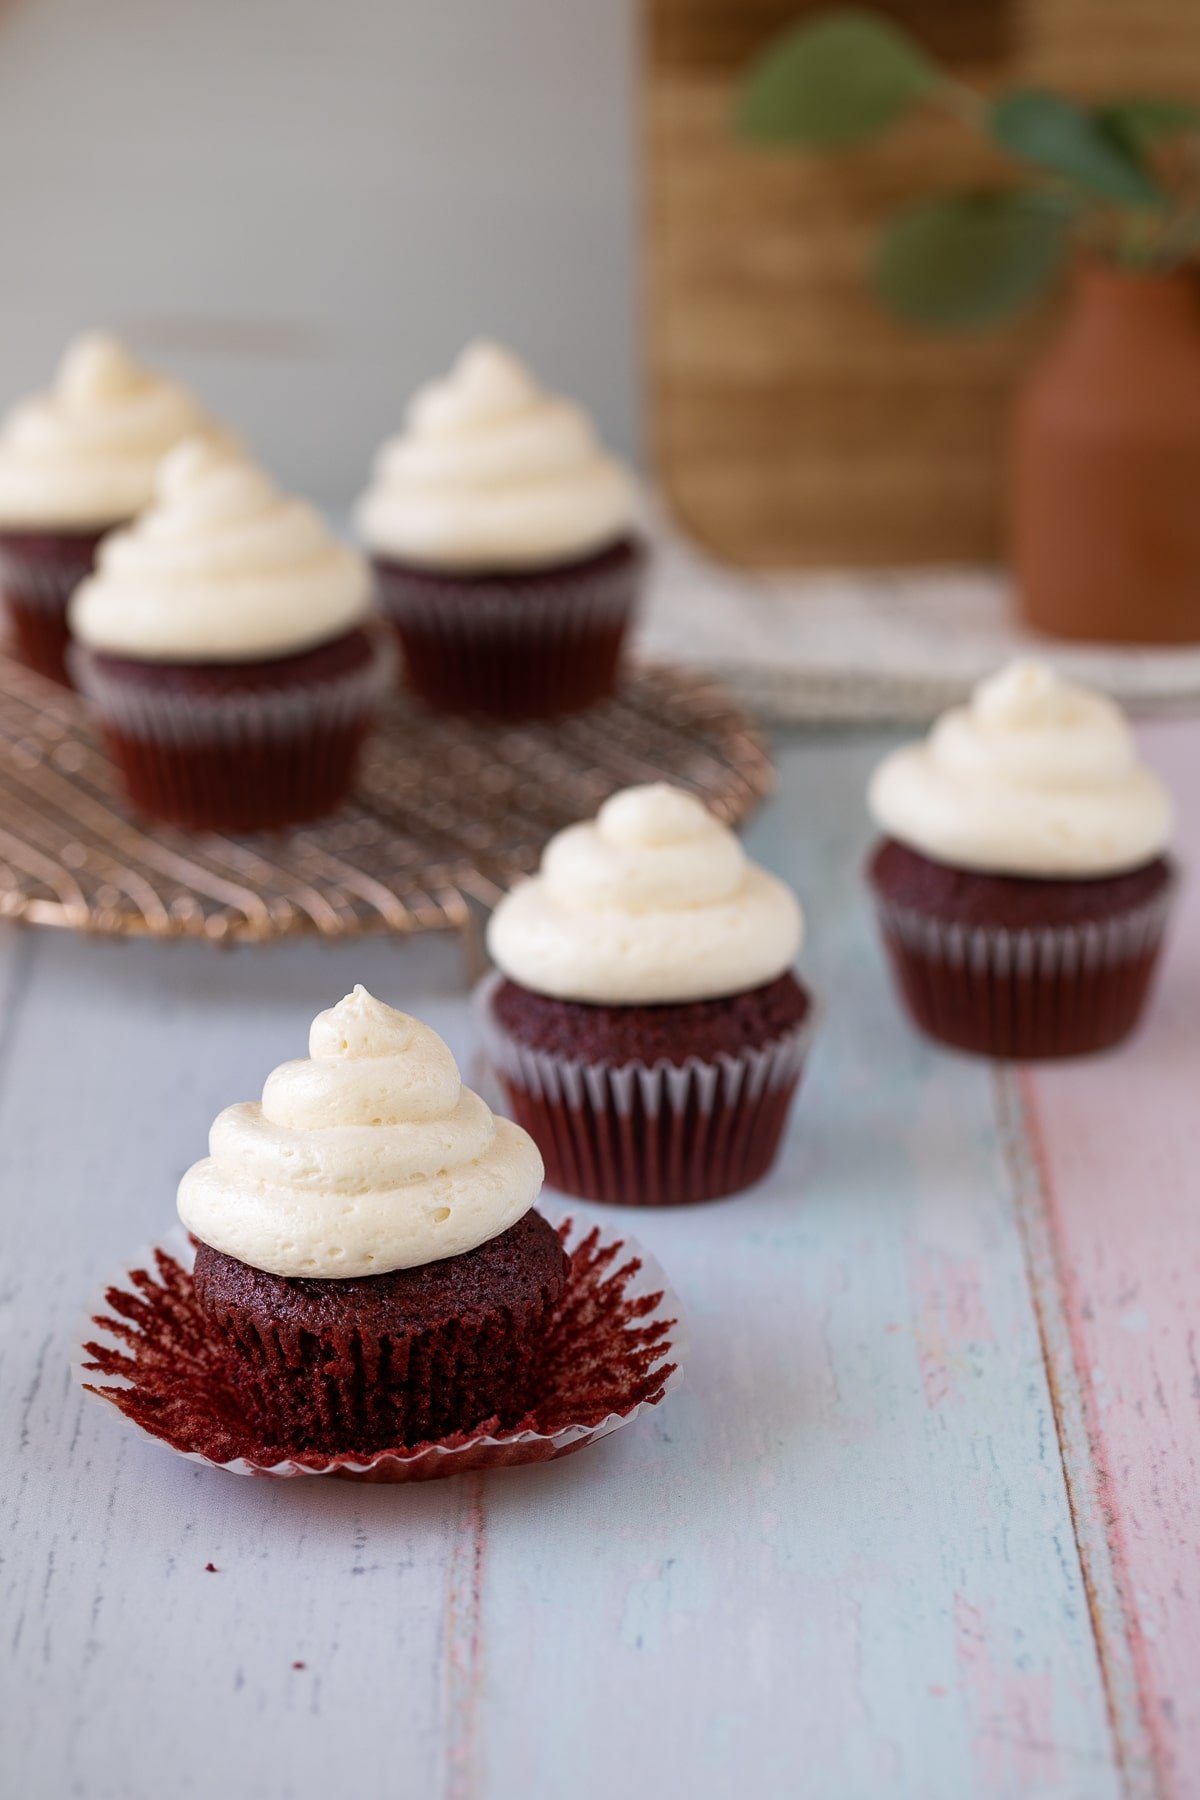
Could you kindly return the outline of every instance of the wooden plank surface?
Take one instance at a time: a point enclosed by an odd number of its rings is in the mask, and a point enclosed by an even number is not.
[[[242,1482],[173,1460],[76,1392],[67,1365],[72,1327],[89,1289],[170,1220],[174,1187],[222,1103],[256,1093],[269,1066],[301,1049],[309,1017],[358,979],[426,1016],[467,1060],[472,1037],[453,943],[282,946],[268,953],[74,940],[62,934],[0,935],[0,1431],[9,1453],[0,1461],[0,1788],[28,1799],[158,1800],[165,1792],[314,1800],[347,1787],[460,1800],[644,1792],[710,1797],[1044,1796],[1048,1800],[1197,1793],[1188,1629],[1195,1422],[1184,1277],[1194,1272],[1200,1220],[1178,1197],[1147,1237],[1141,1164],[1125,1149],[1089,1236],[1083,1195],[1093,1173],[1068,1164],[1119,1090],[1145,1094],[1166,1079],[1146,1146],[1176,1195],[1196,1162],[1175,1050],[1186,1047],[1186,993],[1200,932],[1194,912],[1180,946],[1180,994],[1129,1053],[1008,1091],[988,1067],[923,1046],[895,1013],[857,873],[866,837],[861,791],[882,739],[810,736],[782,746],[780,796],[751,830],[755,852],[798,885],[810,913],[805,963],[829,1010],[780,1172],[753,1195],[693,1212],[637,1214],[628,1223],[661,1258],[688,1310],[692,1341],[685,1385],[650,1419],[564,1464],[412,1489]],[[1074,1320],[1068,1339],[1105,1411],[1102,1437],[1088,1438],[1047,1378],[1046,1298]],[[1126,1527],[1112,1558],[1113,1619],[1095,1616],[1097,1553],[1063,1470],[1100,1479]],[[1041,1167],[1050,1169],[1061,1278],[1029,1271]],[[1101,1253],[1118,1243],[1145,1287],[1130,1300]],[[1182,770],[1200,742],[1192,727],[1151,743]],[[1154,1422],[1158,1381],[1170,1408],[1170,1430]],[[1180,1721],[1165,1754],[1161,1718],[1171,1705]],[[1124,1700],[1122,1655],[1138,1664]]]
[[[730,118],[739,77],[771,35],[820,4],[807,0],[648,0],[644,122],[647,204],[649,441],[659,481],[690,535],[731,561],[761,566],[995,561],[1002,547],[1004,424],[1014,386],[1052,323],[1054,307],[984,334],[929,334],[903,328],[884,311],[870,289],[870,269],[880,225],[901,209],[938,193],[1008,180],[1013,172],[958,121],[923,108],[880,144],[834,157],[763,151],[737,141]],[[985,91],[1007,84],[1058,85],[1082,96],[1161,91],[1191,94],[1200,68],[1200,9],[1187,0],[988,0],[884,0],[884,6],[958,76]]]
[[[1200,1792],[1200,1349],[1200,1013],[1200,891],[1194,878],[1184,883],[1160,999],[1136,1052],[1022,1076],[1027,1129],[1040,1180],[1036,1198],[1045,1219],[1061,1311],[1063,1385],[1073,1384],[1086,1440],[1078,1474],[1090,1527],[1084,1545],[1106,1583],[1107,1603],[1098,1621],[1108,1659],[1133,1691],[1126,1729],[1135,1754],[1150,1764],[1155,1790],[1171,1795]],[[1181,838],[1195,862],[1200,840],[1199,734],[1192,723],[1150,729],[1147,744],[1178,798],[1183,813]]]

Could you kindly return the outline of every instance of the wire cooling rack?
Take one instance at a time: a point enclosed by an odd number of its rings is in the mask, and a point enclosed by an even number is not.
[[[665,778],[694,790],[731,825],[748,816],[772,786],[772,767],[762,740],[728,694],[707,680],[663,666],[636,671],[617,700],[562,722],[510,726],[436,718],[399,698],[390,704],[367,750],[356,799],[330,819],[303,829],[238,838],[141,824],[127,808],[116,771],[78,698],[0,654],[0,917],[103,934],[262,942],[308,934],[331,938],[467,928],[474,907],[490,907],[517,876],[533,867],[547,838],[567,823],[591,815],[610,792],[631,783]]]

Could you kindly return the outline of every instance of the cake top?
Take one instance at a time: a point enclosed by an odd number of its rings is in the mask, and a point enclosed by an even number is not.
[[[556,835],[546,847],[539,873],[513,890],[497,907],[488,926],[488,948],[499,969],[523,987],[558,998],[615,1005],[697,1001],[747,990],[771,982],[791,966],[802,942],[803,922],[798,900],[782,882],[748,860],[737,838],[691,794],[663,783],[628,788],[607,800],[593,821],[577,824]]]
[[[238,662],[298,653],[330,640],[362,623],[370,607],[369,575],[363,560],[331,534],[315,507],[283,494],[264,472],[228,445],[189,439],[159,465],[153,503],[129,529],[113,533],[100,545],[95,573],[78,586],[70,604],[71,629],[81,642],[101,652],[147,660]]]
[[[97,529],[128,521],[150,501],[156,467],[171,448],[192,434],[221,435],[187,388],[140,365],[114,336],[97,332],[74,338],[63,355],[50,390],[18,402],[0,420],[0,524],[17,529]]]
[[[467,346],[445,378],[422,387],[409,402],[403,432],[386,441],[376,456],[370,486],[358,504],[356,521],[372,551],[431,569],[470,572],[536,568],[583,557],[619,541],[633,526],[636,508],[634,484],[624,467],[600,447],[590,420],[576,405],[541,388],[515,355],[495,344],[479,340]]]
[[[351,1278],[416,1267],[464,1253],[503,1233],[529,1210],[543,1183],[542,1161],[531,1139],[518,1126],[494,1116],[482,1099],[462,1085],[452,1052],[430,1027],[376,1000],[360,985],[333,1008],[318,1015],[310,1029],[309,1058],[283,1064],[268,1076],[261,1101],[231,1105],[217,1117],[210,1135],[210,1156],[186,1171],[178,1191],[178,1210],[183,1223],[203,1243],[250,1266],[286,1277]]]
[[[935,724],[926,740],[894,751],[875,772],[869,788],[869,810],[882,831],[932,859],[956,867],[1004,875],[1050,878],[1099,877],[1131,870],[1156,858],[1168,845],[1174,821],[1170,797],[1155,774],[1139,762],[1134,738],[1119,708],[1107,697],[1064,681],[1044,662],[1016,661],[977,686],[968,705],[947,711]]]

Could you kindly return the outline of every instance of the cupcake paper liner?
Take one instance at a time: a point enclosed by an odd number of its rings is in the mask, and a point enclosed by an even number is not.
[[[70,676],[66,661],[70,637],[67,620],[68,603],[76,587],[91,571],[102,532],[70,533],[0,534],[0,586],[16,649],[22,660],[40,673],[69,686]]]
[[[240,1475],[280,1478],[329,1476],[375,1482],[425,1481],[492,1467],[554,1460],[596,1442],[658,1403],[678,1381],[685,1344],[677,1304],[656,1262],[631,1240],[563,1216],[556,1223],[571,1262],[566,1288],[545,1333],[539,1390],[524,1422],[507,1432],[488,1420],[471,1432],[364,1456],[308,1454],[263,1461],[223,1337],[199,1307],[191,1280],[195,1246],[179,1226],[106,1285],[81,1324],[73,1362],[84,1389],[114,1407],[140,1432],[186,1458]]]
[[[517,1122],[533,1137],[544,1159],[549,1185],[586,1199],[630,1206],[687,1204],[730,1196],[761,1180],[773,1165],[820,1015],[815,1002],[801,1025],[767,1045],[719,1055],[710,1061],[690,1057],[685,1064],[631,1062],[619,1065],[570,1059],[519,1044],[497,1024],[490,1002],[503,976],[493,972],[478,986],[475,1003],[484,1055]]]
[[[382,606],[394,624],[403,650],[405,684],[436,709],[506,718],[544,717],[579,710],[613,695],[623,641],[636,609],[644,559],[641,551],[632,551],[609,566],[488,584],[484,578],[457,584],[448,578],[426,579],[419,573],[377,558],[375,568]]]
[[[1174,882],[1149,903],[1106,920],[1023,930],[958,925],[898,906],[876,892],[875,897],[884,943],[900,990],[916,1024],[932,1037],[954,1047],[999,1058],[1040,1059],[1092,1053],[1114,1045],[1130,1033],[1139,1020],[1155,970],[1174,891]]]
[[[124,680],[87,649],[75,644],[68,660],[77,685],[95,709],[135,808],[148,816],[197,829],[248,831],[302,822],[330,812],[345,798],[353,782],[359,750],[375,714],[392,687],[395,653],[386,631],[373,632],[371,661],[349,673],[272,689],[244,689],[223,695],[197,694]]]

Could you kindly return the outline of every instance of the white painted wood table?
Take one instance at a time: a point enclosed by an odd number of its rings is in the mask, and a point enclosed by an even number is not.
[[[856,873],[867,835],[860,794],[882,739],[809,737],[781,746],[781,794],[750,831],[755,852],[798,886],[810,915],[805,965],[829,1009],[781,1169],[751,1196],[694,1211],[629,1214],[626,1223],[660,1256],[687,1307],[692,1343],[685,1385],[657,1411],[599,1446],[558,1464],[412,1488],[244,1481],[179,1461],[79,1392],[68,1368],[72,1330],[88,1290],[171,1221],[175,1183],[222,1104],[255,1094],[271,1065],[302,1050],[309,1017],[359,980],[432,1021],[466,1060],[472,1043],[453,941],[232,952],[10,932],[0,937],[1,1444],[2,1791],[24,1800],[390,1795],[455,1800],[778,1797],[1091,1800],[1200,1794],[1198,1417],[1200,905],[1185,891],[1166,980],[1148,1028],[1131,1048],[1098,1061],[1034,1074],[999,1070],[921,1044],[895,1011]],[[1145,744],[1180,792],[1193,864],[1200,862],[1199,725],[1151,726]]]

